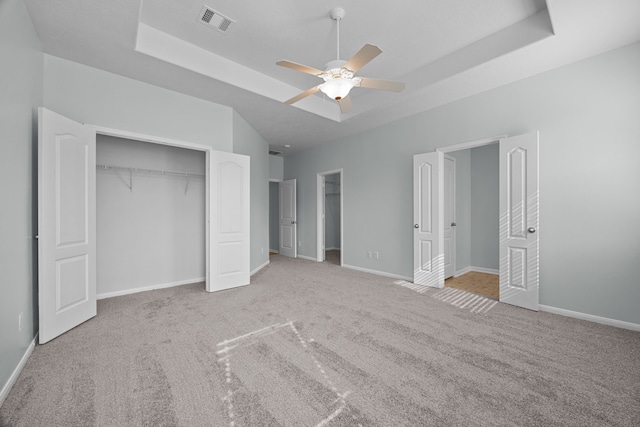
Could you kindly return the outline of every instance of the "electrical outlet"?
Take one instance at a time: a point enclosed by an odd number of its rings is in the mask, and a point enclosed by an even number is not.
[[[264,254],[264,247],[262,247],[261,250],[261,254]]]
[[[379,251],[375,251],[374,254],[374,258],[377,260],[379,260]]]
[[[18,330],[19,332],[22,331],[23,327],[23,313],[21,312],[18,317]]]
[[[301,247],[302,245],[302,241],[298,241],[298,246]]]

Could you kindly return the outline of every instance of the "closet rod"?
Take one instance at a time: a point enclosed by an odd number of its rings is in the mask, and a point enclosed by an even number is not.
[[[202,174],[198,174],[187,172],[181,172],[160,170],[150,169],[144,169],[120,166],[109,165],[105,165],[97,164],[96,168],[100,169],[111,170],[120,170],[129,172],[129,183],[128,187],[131,192],[133,191],[133,173],[136,172],[151,174],[170,175],[182,177],[186,177],[185,196],[188,192],[189,185],[190,183],[191,177],[206,177]]]
[[[130,172],[137,172],[154,174],[173,175],[189,177],[203,177],[206,175],[187,172],[167,171],[163,170],[147,169],[119,166],[109,165],[103,165],[97,164],[96,167],[102,169],[109,170],[109,169],[129,171]]]

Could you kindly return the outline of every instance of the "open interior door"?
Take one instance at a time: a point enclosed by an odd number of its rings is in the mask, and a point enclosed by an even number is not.
[[[297,237],[296,179],[281,181],[279,185],[280,197],[279,222],[280,241],[279,254],[296,258],[297,256],[297,244],[296,246]]]
[[[250,160],[248,156],[225,152],[212,151],[208,154],[207,163],[209,170],[208,192],[210,196],[207,202],[207,219],[208,235],[211,241],[207,242],[207,278],[206,291],[212,292],[250,284]]]
[[[96,315],[96,175],[96,139],[94,130],[43,108],[38,109],[38,255],[39,305],[39,342],[43,344]]]
[[[444,287],[443,217],[444,199],[444,157],[442,151],[415,155],[413,167],[414,183],[414,283],[439,288]]]
[[[502,139],[500,143],[500,245],[499,249],[500,289],[500,301],[533,310],[538,310],[539,298],[539,266],[538,243],[539,239],[538,224],[539,199],[538,172],[538,132]]]

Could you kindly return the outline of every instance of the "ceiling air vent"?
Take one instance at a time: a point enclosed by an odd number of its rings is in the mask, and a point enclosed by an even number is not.
[[[227,33],[236,21],[225,16],[209,7],[205,5],[201,10],[198,16],[198,21],[206,25],[214,28],[223,33]]]

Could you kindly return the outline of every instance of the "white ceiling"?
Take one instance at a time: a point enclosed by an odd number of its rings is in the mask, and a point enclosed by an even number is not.
[[[527,77],[636,41],[640,39],[640,0],[406,0],[400,2],[343,0],[323,1],[280,0],[276,2],[223,0],[25,0],[46,53],[232,107],[265,138],[273,149],[290,153],[361,131]],[[289,107],[283,101],[321,82],[318,78],[274,65],[277,60],[284,59],[322,69],[327,62],[336,58],[336,24],[329,16],[330,9],[342,6],[347,13],[340,25],[340,57],[347,60],[366,43],[378,45],[384,52],[363,68],[358,75],[406,82],[406,89],[400,94],[360,88],[352,89],[353,111],[342,116],[336,103],[317,94]],[[225,35],[198,22],[198,16],[204,4],[236,21]]]

